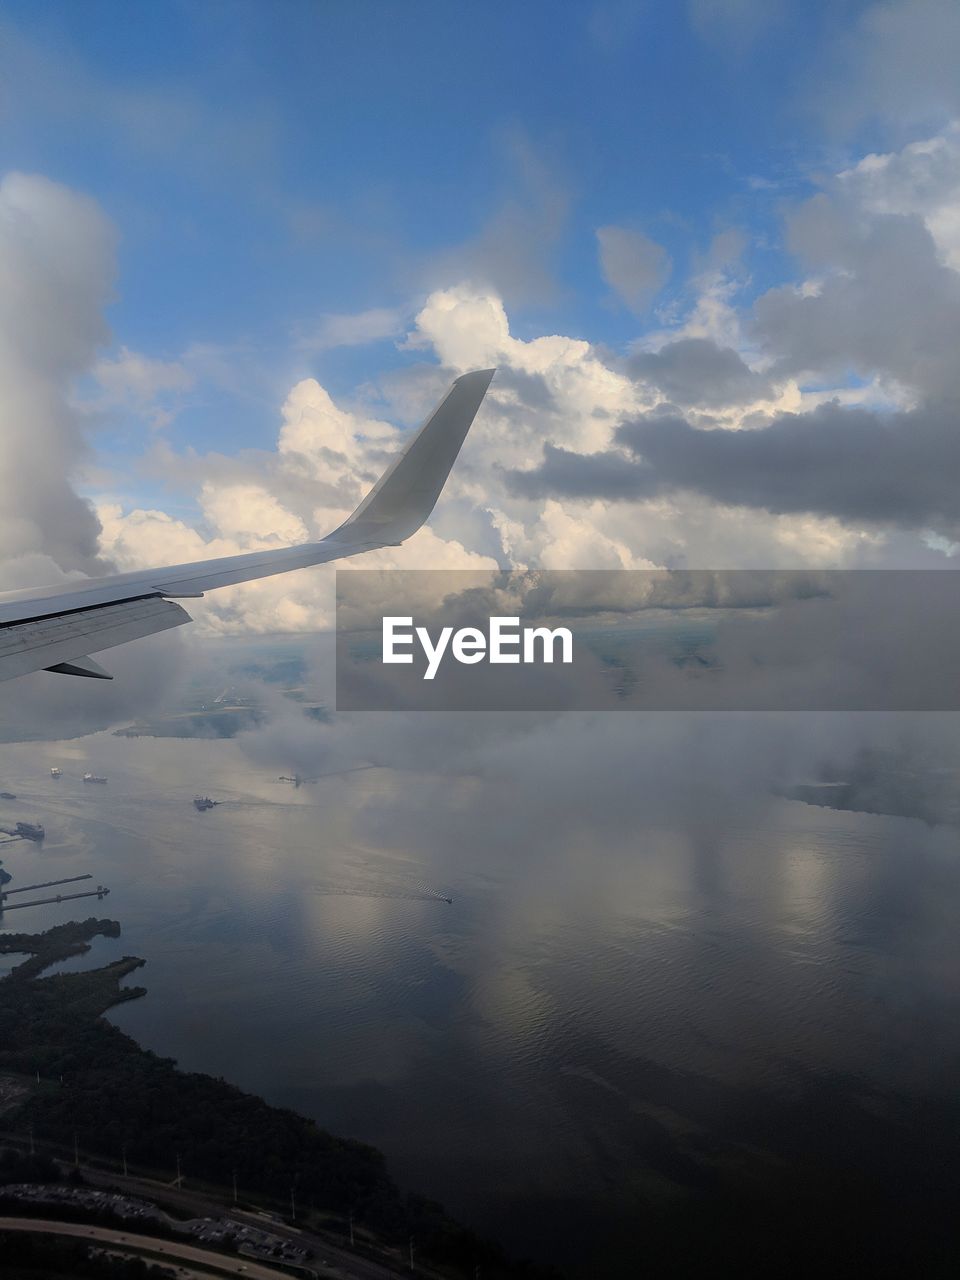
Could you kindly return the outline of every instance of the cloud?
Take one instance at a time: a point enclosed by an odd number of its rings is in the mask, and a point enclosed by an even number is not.
[[[600,563],[723,564],[838,563],[877,536],[873,530],[845,530],[833,519],[803,515],[771,516],[758,507],[730,511],[699,495],[662,483],[654,470],[636,461],[618,435],[618,428],[655,410],[677,416],[651,381],[628,377],[629,361],[611,360],[587,343],[554,335],[524,341],[513,337],[505,310],[497,298],[462,287],[433,294],[417,317],[416,339],[457,370],[495,362],[501,369],[452,478],[446,509],[467,545],[482,546],[506,565],[560,565],[560,554],[585,567],[594,554]],[[679,378],[687,365],[683,352],[692,351],[689,393],[672,384],[670,388],[692,401],[701,398],[709,384],[698,356],[719,360],[735,393],[767,391],[765,379],[705,340],[707,352],[695,346],[670,352],[649,368],[658,377]],[[761,403],[773,418],[777,401],[723,407],[730,421],[739,425]],[[444,512],[433,523],[448,535]],[[487,511],[488,523],[477,522],[477,506]]]
[[[873,118],[900,130],[931,122],[938,124],[960,112],[960,82],[955,71],[960,60],[960,10],[953,0],[886,0],[866,6],[852,30],[839,39],[827,59],[824,74],[810,98],[812,109],[836,129],[849,132]]]
[[[41,671],[4,683],[0,709],[0,742],[43,739],[54,741],[90,734],[168,706],[196,670],[194,654],[188,663],[189,646],[179,634],[168,632],[113,649],[99,659],[115,678],[111,681],[88,680]]]
[[[89,407],[101,409],[130,409],[148,416],[154,426],[163,426],[170,420],[181,395],[195,385],[195,374],[181,361],[168,361],[149,357],[122,346],[116,356],[99,358],[91,372],[101,392]]]
[[[103,312],[113,295],[115,230],[93,201],[43,177],[14,173],[0,180],[0,468],[6,479],[0,513],[0,590],[29,588],[113,570],[100,545],[101,526],[93,507],[74,489],[74,476],[92,460],[86,439],[87,420],[74,395],[77,380],[89,376],[100,349],[110,339]],[[110,685],[41,672],[4,685],[0,721],[0,739],[88,732],[163,697],[178,675],[183,651],[178,636],[152,637],[123,651],[108,665],[122,677]]]
[[[698,431],[682,420],[653,417],[623,426],[618,439],[644,460],[638,476],[648,482],[652,474],[661,488],[688,488],[720,502],[778,512],[810,512],[854,522],[898,523],[915,529],[937,524],[960,529],[960,492],[954,480],[960,467],[960,437],[954,408],[922,409],[886,415],[829,403],[805,415],[782,415],[766,428],[755,431]]]
[[[531,499],[566,498],[615,501],[638,501],[657,495],[663,487],[652,469],[632,464],[619,452],[613,450],[587,455],[573,453],[548,442],[543,447],[543,460],[538,467],[528,470],[514,470],[508,473],[507,481],[510,491],[516,495]]]
[[[917,391],[940,395],[957,387],[957,365],[953,355],[960,340],[960,275],[945,265],[929,230],[918,215],[870,214],[822,192],[792,211],[787,220],[788,245],[816,276],[804,289],[789,285],[769,290],[754,307],[753,335],[774,358],[772,372],[778,376],[799,375],[823,381],[840,378],[850,369],[865,378],[877,374]]]
[[[665,322],[666,328],[646,332],[636,345],[639,349],[655,351],[667,343],[686,338],[707,338],[721,346],[739,349],[744,345],[741,314],[735,303],[743,283],[734,269],[736,264],[734,259],[725,259],[714,251],[721,250],[727,237],[718,237],[704,267],[687,282],[683,295],[662,311],[658,310],[658,318]],[[682,310],[685,298],[692,296],[694,302],[685,315]]]
[[[675,490],[693,491],[719,503],[780,513],[812,513],[853,523],[896,524],[909,528],[937,527],[954,532],[960,527],[960,498],[954,478],[960,465],[960,437],[953,401],[885,413],[829,402],[803,414],[780,414],[760,430],[738,431],[696,429],[679,414],[651,413],[620,426],[615,443],[626,448],[628,456],[616,449],[583,456],[547,444],[538,468],[508,473],[511,491],[529,498],[569,498],[638,501]]]
[[[72,402],[73,381],[90,370],[98,349],[109,337],[102,312],[113,290],[115,235],[111,226],[93,202],[42,177],[13,173],[0,182],[0,412],[0,467],[8,478],[0,516],[0,582],[11,585],[22,576],[8,564],[23,557],[47,556],[52,581],[67,571],[93,571],[104,566],[98,558],[98,522],[90,504],[80,498],[70,483],[77,469],[90,456],[84,436],[84,419]]]
[[[960,269],[960,123],[952,122],[942,133],[910,143],[899,151],[868,154],[853,166],[839,173],[830,187],[843,200],[876,215],[891,214],[921,217],[942,259],[955,270]]]
[[[0,180],[0,468],[6,479],[0,514],[0,589],[28,588],[111,571],[114,566],[103,557],[100,523],[91,504],[77,493],[73,479],[93,458],[86,439],[87,419],[75,396],[76,382],[89,376],[110,336],[103,314],[113,295],[115,230],[92,200],[39,176],[12,173]],[[0,738],[87,733],[162,697],[178,676],[183,650],[179,637],[152,637],[112,656],[108,667],[122,677],[110,685],[40,672],[5,685],[0,716]]]
[[[736,351],[706,338],[687,338],[666,344],[656,352],[637,352],[629,359],[627,367],[634,376],[654,384],[666,398],[681,406],[720,407],[769,399],[774,395],[768,378],[751,370]]]
[[[889,748],[923,742],[936,762],[956,762],[956,736],[936,717],[806,713],[721,716],[692,712],[643,716],[572,712],[434,716],[398,711],[339,716],[332,723],[305,723],[296,706],[276,702],[271,724],[238,737],[238,747],[261,767],[280,774],[293,767],[307,777],[368,764],[384,770],[375,787],[364,788],[356,838],[372,847],[417,851],[424,864],[446,869],[440,883],[449,883],[455,865],[487,865],[493,852],[526,847],[525,871],[511,892],[527,899],[519,926],[528,938],[547,883],[582,913],[585,893],[591,902],[606,895],[597,888],[598,860],[582,853],[595,847],[600,832],[606,849],[621,848],[635,870],[644,853],[635,840],[637,831],[665,821],[689,838],[702,872],[703,844],[731,814],[770,804],[772,786],[815,776],[826,759],[842,767],[867,742]],[[324,681],[331,655],[317,652],[316,677]],[[330,803],[342,803],[346,788],[331,793]]]
[[[535,533],[536,555],[530,558],[545,569],[632,569],[653,567],[652,562],[635,552],[628,542],[603,531],[601,519],[601,504],[597,501],[573,513],[556,500],[548,500],[544,505]]]
[[[616,449],[580,456],[547,444],[538,468],[508,473],[510,490],[523,497],[637,502],[679,490],[692,492],[719,503],[775,513],[810,513],[856,524],[900,526],[922,530],[932,526],[954,532],[960,529],[960,493],[954,480],[960,466],[960,434],[953,406],[885,414],[829,403],[802,415],[780,415],[769,425],[754,431],[698,430],[679,415],[649,414],[619,427],[616,444],[626,447],[628,456]]]
[[[621,300],[634,312],[643,312],[668,279],[672,268],[671,261],[664,248],[640,231],[616,226],[604,226],[597,229],[596,236],[598,243],[601,272],[606,283]]]
[[[687,9],[691,26],[701,38],[711,43],[743,50],[752,45],[765,30],[784,16],[784,0],[688,0]]]
[[[509,193],[477,234],[456,245],[439,249],[422,258],[416,269],[417,283],[432,291],[448,287],[455,282],[468,282],[474,289],[493,291],[508,304],[519,306],[555,301],[558,293],[553,261],[567,222],[570,201],[568,192],[526,136],[514,131],[501,141],[500,151],[509,177]]]
[[[304,350],[321,351],[339,347],[366,345],[378,341],[399,337],[403,331],[403,315],[399,310],[390,308],[373,308],[362,312],[351,314],[330,314],[323,316],[315,327],[299,339],[298,346]]]
[[[278,151],[280,135],[277,113],[267,104],[234,99],[227,108],[211,94],[209,101],[181,83],[145,78],[137,82],[103,76],[59,41],[34,42],[11,22],[0,23],[0,102],[5,120],[14,125],[50,121],[62,137],[87,139],[96,131],[109,147],[123,151],[137,160],[189,168],[194,180],[222,183],[228,171],[256,180],[255,190],[263,190]]]

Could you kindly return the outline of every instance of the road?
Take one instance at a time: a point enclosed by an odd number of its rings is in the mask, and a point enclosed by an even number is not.
[[[187,1191],[154,1180],[112,1172],[84,1163],[80,1167],[85,1182],[89,1185],[118,1190],[161,1206],[170,1206],[184,1211],[191,1217],[231,1217],[270,1232],[313,1251],[318,1272],[335,1280],[396,1280],[399,1275],[410,1275],[409,1267],[400,1262],[392,1266],[388,1261],[374,1261],[348,1248],[330,1242],[327,1237],[288,1226],[278,1218],[250,1213],[201,1192]],[[0,1134],[3,1143],[26,1149],[28,1142],[19,1135]],[[418,1265],[415,1273],[423,1277],[435,1275],[430,1268]],[[64,1168],[70,1167],[60,1159]]]
[[[331,1243],[325,1237],[290,1227],[278,1219],[244,1211],[196,1192],[182,1190],[146,1179],[106,1172],[90,1166],[82,1166],[84,1180],[91,1185],[113,1188],[162,1206],[166,1205],[181,1209],[196,1217],[229,1217],[252,1225],[312,1250],[319,1271],[342,1280],[397,1280],[398,1275],[410,1275],[409,1268],[399,1265],[395,1269]],[[430,1275],[429,1269],[418,1269],[418,1275]]]
[[[37,1234],[67,1236],[112,1247],[120,1252],[166,1259],[213,1276],[228,1276],[241,1275],[248,1280],[290,1280],[290,1273],[277,1270],[241,1256],[234,1257],[198,1248],[189,1244],[86,1224],[43,1219],[0,1216],[0,1231],[19,1231]]]

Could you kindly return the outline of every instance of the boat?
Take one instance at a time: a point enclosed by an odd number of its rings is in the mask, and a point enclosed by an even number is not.
[[[193,802],[198,811],[204,811],[214,808],[219,802],[214,801],[208,797],[204,796],[195,796]]]
[[[62,770],[58,767],[55,766],[50,768],[50,774],[52,778],[57,779],[62,776]]]
[[[104,776],[95,775],[89,772],[83,774],[83,783],[94,783],[105,784],[108,779]]]
[[[0,799],[7,800],[14,800],[17,798],[15,793],[6,792],[5,790],[0,793]]]
[[[32,823],[20,821],[15,824],[13,834],[21,838],[39,842],[43,840],[45,836],[45,831],[42,823]]]

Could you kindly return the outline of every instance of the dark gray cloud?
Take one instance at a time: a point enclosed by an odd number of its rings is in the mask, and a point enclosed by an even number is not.
[[[506,487],[514,496],[532,499],[559,497],[636,501],[653,496],[660,486],[655,472],[613,451],[585,455],[574,453],[548,443],[543,447],[543,461],[539,467],[527,471],[511,470],[505,472]]]
[[[755,303],[753,333],[775,359],[774,375],[841,378],[852,371],[864,377],[886,376],[930,395],[959,392],[956,352],[960,346],[960,274],[945,266],[930,233],[920,217],[888,214],[866,218],[822,193],[799,207],[787,220],[788,245],[821,280],[815,292],[787,286],[771,290]]]
[[[529,372],[522,369],[506,366],[498,369],[496,383],[497,391],[512,391],[522,409],[531,410],[537,413],[556,413],[560,408],[555,395],[542,374]],[[501,412],[509,412],[509,407],[501,404]]]
[[[813,512],[852,521],[873,521],[915,526],[960,519],[960,493],[955,480],[960,471],[960,443],[954,406],[884,414],[830,403],[802,416],[782,414],[767,429],[756,431],[697,431],[684,421],[656,419],[633,422],[621,428],[618,438],[637,456],[643,457],[645,480],[652,469],[662,488],[695,490],[730,506],[761,507],[773,512]]]
[[[633,377],[652,383],[677,405],[716,408],[745,403],[770,396],[772,391],[769,379],[752,371],[733,348],[723,347],[709,338],[686,338],[666,345],[656,352],[638,352],[628,360],[628,371]]]
[[[641,473],[646,484],[653,472],[661,488],[693,489],[721,503],[766,509],[776,513],[811,512],[852,521],[890,522],[913,527],[960,520],[960,437],[953,405],[886,414],[829,403],[806,415],[780,415],[769,427],[756,431],[698,431],[682,420],[646,419],[622,426],[617,437],[636,456],[642,456]]]
[[[953,529],[960,523],[960,432],[954,404],[927,405],[911,411],[884,413],[830,403],[804,415],[779,415],[770,426],[756,431],[698,430],[680,416],[648,415],[620,427],[616,439],[629,455],[614,450],[583,456],[547,444],[540,467],[527,472],[507,472],[507,487],[517,496],[639,501],[670,490],[693,490],[719,503],[767,510],[774,513],[814,513],[852,522],[891,523],[906,527],[944,526]]]

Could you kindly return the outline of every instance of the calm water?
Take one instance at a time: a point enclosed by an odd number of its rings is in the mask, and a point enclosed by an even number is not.
[[[434,780],[371,768],[296,789],[249,763],[232,741],[129,740],[102,735],[77,742],[0,747],[0,785],[19,794],[17,802],[0,802],[0,819],[42,819],[49,834],[43,847],[9,843],[0,852],[15,885],[89,872],[112,889],[110,899],[8,913],[2,928],[39,930],[64,919],[107,913],[123,923],[119,941],[98,940],[83,966],[133,952],[149,962],[135,977],[150,993],[111,1015],[144,1045],[308,1113],[331,1130],[371,1141],[385,1151],[395,1177],[517,1248],[572,1259],[582,1275],[620,1274],[603,1249],[626,1237],[638,1200],[691,1186],[720,1159],[782,1160],[805,1142],[804,1130],[847,1106],[890,1115],[919,1095],[951,1092],[960,1055],[960,981],[955,932],[960,891],[960,841],[956,832],[905,819],[838,813],[780,800],[727,812],[720,824],[660,820],[600,849],[573,843],[551,853],[530,841],[497,841],[479,857],[474,839],[457,839],[457,811],[475,781],[446,781],[443,841],[432,830],[418,848],[407,836],[420,791],[436,804]],[[198,790],[228,802],[204,814],[190,803]],[[394,837],[370,814],[407,812]],[[109,774],[106,788],[81,784],[86,769]]]

